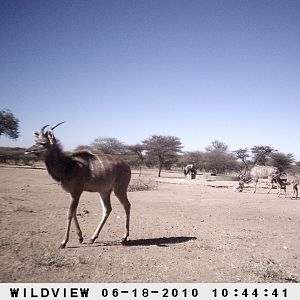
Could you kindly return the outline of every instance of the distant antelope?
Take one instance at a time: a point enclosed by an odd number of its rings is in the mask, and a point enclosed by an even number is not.
[[[186,175],[186,179],[188,179],[188,175],[190,175],[190,179],[192,174],[196,175],[197,174],[197,170],[194,163],[193,164],[189,164],[185,166],[184,171],[183,170],[185,177]]]
[[[281,194],[281,190],[284,190],[285,194],[285,198],[286,196],[286,192],[287,180],[282,178],[281,179],[281,174],[279,173],[280,174],[275,174],[271,179],[271,184],[272,186],[274,182],[275,183],[277,184],[277,192],[279,198]]]
[[[291,181],[290,182],[292,186],[293,190],[293,195],[292,193],[291,199],[295,196],[296,200],[298,197],[298,186],[300,181],[298,177],[293,177]]]
[[[244,183],[248,182],[253,179],[255,180],[255,184],[254,193],[256,193],[257,183],[258,185],[258,180],[261,178],[268,178],[271,182],[273,177],[279,174],[280,174],[278,168],[270,166],[254,166],[250,171],[241,176],[241,181],[240,179],[239,187],[242,192],[244,184]],[[272,188],[272,183],[271,186],[268,192],[269,194]]]
[[[113,157],[109,155],[95,155],[90,152],[86,151],[75,152],[68,154],[62,151],[62,147],[56,139],[53,133],[53,129],[65,122],[62,122],[48,129],[46,134],[44,131],[49,125],[44,126],[40,132],[34,132],[34,137],[36,144],[27,150],[26,153],[34,154],[44,160],[48,171],[52,178],[61,184],[64,190],[71,194],[71,200],[67,216],[67,227],[63,241],[61,243],[60,248],[65,248],[68,241],[71,223],[72,219],[74,219],[76,230],[79,237],[79,243],[83,242],[82,232],[77,219],[76,212],[82,191],[99,192],[103,210],[103,215],[101,220],[90,240],[92,244],[98,237],[100,232],[112,210],[110,197],[112,189],[126,211],[125,233],[121,241],[126,242],[129,235],[130,205],[127,196],[127,190],[131,176],[131,169],[125,162],[118,158]]]

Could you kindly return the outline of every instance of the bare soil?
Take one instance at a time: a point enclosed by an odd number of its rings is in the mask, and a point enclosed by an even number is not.
[[[125,218],[123,210],[116,197],[112,196],[113,211],[95,244],[87,244],[102,215],[102,210],[96,193],[84,193],[79,204],[78,217],[86,242],[80,245],[73,225],[67,249],[58,249],[64,235],[69,197],[50,177],[45,170],[39,169],[13,168],[0,167],[0,221],[1,227],[0,282],[300,282],[300,201],[282,197],[278,198],[274,189],[269,195],[266,188],[259,187],[257,194],[253,194],[251,189],[247,188],[241,193],[235,193],[232,188],[236,182],[207,182],[192,180],[179,179],[166,173],[159,182],[154,174],[143,175],[141,179],[150,190],[142,191],[134,188],[129,194],[129,199],[132,205],[130,241],[125,245],[121,245]],[[132,185],[137,185],[139,179],[133,174]],[[291,193],[290,186],[287,193]]]

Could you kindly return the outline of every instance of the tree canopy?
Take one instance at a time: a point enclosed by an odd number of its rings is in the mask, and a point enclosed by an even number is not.
[[[294,162],[295,162],[293,155],[291,153],[285,154],[280,152],[276,152],[271,154],[270,162],[270,166],[271,165],[278,168],[280,172],[285,172],[289,170]]]
[[[1,110],[0,113],[0,136],[4,135],[12,139],[17,139],[19,136],[19,120],[8,110]]]
[[[139,176],[141,176],[141,172],[145,157],[144,158],[145,146],[141,144],[136,144],[134,145],[127,146],[128,150],[135,155],[136,155],[139,161]]]
[[[160,178],[161,174],[162,167],[175,163],[178,159],[178,154],[183,152],[182,151],[183,146],[179,138],[174,136],[152,135],[151,137],[143,141],[143,144],[145,147],[146,152],[148,156],[156,158],[158,162],[159,167],[159,171],[158,175]]]
[[[93,142],[90,147],[94,152],[99,153],[115,155],[122,155],[126,153],[127,152],[127,148],[125,144],[117,139],[118,138],[108,137],[100,137],[96,139]]]
[[[255,146],[251,148],[251,152],[253,156],[253,160],[255,165],[262,165],[262,166],[266,165],[268,160],[271,157],[272,153],[278,151],[269,146]]]
[[[218,140],[213,140],[215,141],[212,141],[210,145],[205,148],[207,152],[217,151],[226,152],[228,150],[228,146],[224,143]]]

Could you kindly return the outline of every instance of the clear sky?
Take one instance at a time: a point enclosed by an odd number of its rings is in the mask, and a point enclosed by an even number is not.
[[[68,121],[54,131],[67,151],[81,144],[89,144],[97,137],[115,137],[127,144],[139,143],[153,134],[174,135],[180,138],[186,151],[203,150],[214,138],[226,143],[231,150],[258,145],[269,145],[285,153],[292,153],[300,161],[300,1],[267,1],[193,0],[107,1],[30,1],[0,0],[0,109],[10,109],[20,120],[20,138],[14,142],[1,136],[0,146],[17,146],[26,147],[33,144],[32,132],[47,124],[55,124],[61,121]]]

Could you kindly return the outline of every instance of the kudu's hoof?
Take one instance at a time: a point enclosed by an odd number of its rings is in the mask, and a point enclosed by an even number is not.
[[[96,238],[92,238],[89,240],[89,244],[93,244],[95,242]]]
[[[83,237],[79,238],[79,243],[82,244],[83,242]]]
[[[59,249],[64,249],[66,245],[67,244],[61,243],[61,246],[60,244]]]
[[[127,237],[125,237],[121,239],[121,243],[122,245],[126,245],[127,241]]]

